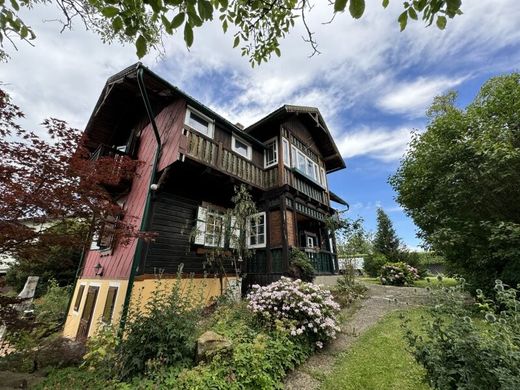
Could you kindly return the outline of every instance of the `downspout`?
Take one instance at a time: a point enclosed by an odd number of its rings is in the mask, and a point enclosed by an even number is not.
[[[157,166],[161,152],[161,141],[150,102],[144,82],[143,76],[144,70],[140,63],[137,70],[137,79],[138,85],[143,101],[148,118],[152,126],[155,137],[157,143],[157,147],[155,155],[148,188],[146,201],[141,222],[140,231],[146,231],[148,226],[148,222],[151,203],[151,186],[155,183]],[[120,333],[124,330],[135,277],[139,263],[142,250],[143,243],[142,239],[138,239],[138,241],[134,255],[126,293],[120,322]]]

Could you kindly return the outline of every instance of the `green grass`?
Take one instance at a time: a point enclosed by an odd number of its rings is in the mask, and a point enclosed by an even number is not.
[[[456,279],[447,277],[442,277],[442,280],[440,281],[435,277],[426,277],[426,278],[416,281],[414,284],[415,287],[430,287],[434,288],[443,287],[450,287],[455,286],[459,283]]]
[[[438,280],[437,277],[428,277],[415,281],[414,287],[424,288],[429,287],[435,288],[444,287],[451,287],[457,285],[458,283],[456,279],[447,277],[443,277],[441,281]],[[367,277],[359,277],[355,279],[360,282],[371,284],[376,284],[381,285],[379,278]]]
[[[415,309],[404,312],[393,312],[385,317],[361,336],[348,351],[340,356],[333,371],[323,383],[321,389],[328,390],[429,390],[431,389],[424,381],[425,370],[414,359],[406,349],[406,345],[403,336],[401,313],[411,319],[411,325],[413,329],[420,329],[421,316],[426,314],[425,309]]]

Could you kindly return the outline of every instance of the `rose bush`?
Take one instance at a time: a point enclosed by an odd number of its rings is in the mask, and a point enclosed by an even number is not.
[[[336,336],[336,332],[340,330],[336,316],[340,307],[333,299],[330,291],[322,289],[318,285],[283,277],[278,281],[263,287],[254,285],[247,297],[248,307],[265,326],[278,328],[294,337],[306,337],[319,348],[323,348],[323,344]]]

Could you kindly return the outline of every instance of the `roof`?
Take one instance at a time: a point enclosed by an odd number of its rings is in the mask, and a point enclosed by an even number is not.
[[[288,105],[284,105],[279,108],[257,122],[243,130],[251,134],[256,132],[273,122],[278,122],[285,119],[294,114],[306,114],[311,118],[313,125],[315,125],[310,128],[318,130],[313,132],[313,136],[317,139],[324,156],[324,161],[328,172],[332,172],[346,167],[345,163],[325,122],[318,108],[306,106]]]
[[[127,115],[133,115],[136,119],[143,108],[137,83],[137,72],[140,68],[144,70],[143,78],[144,76],[145,85],[148,90],[156,113],[172,100],[173,97],[181,97],[186,100],[187,104],[191,106],[214,119],[220,126],[231,132],[239,135],[246,140],[251,142],[260,147],[264,147],[263,143],[245,132],[239,127],[229,121],[214,111],[164,79],[149,69],[140,62],[138,62],[109,77],[107,81],[92,113],[88,122],[85,130],[88,135],[95,127],[98,132],[103,125],[108,115],[113,116],[112,109],[116,106]],[[132,110],[128,104],[128,100],[136,101],[136,107]],[[114,124],[109,122],[106,126],[112,130]],[[122,96],[121,91],[123,91],[126,98],[122,100]]]
[[[348,203],[336,194],[331,191],[329,192],[330,196],[330,199],[335,202],[346,206],[348,207],[349,205]]]

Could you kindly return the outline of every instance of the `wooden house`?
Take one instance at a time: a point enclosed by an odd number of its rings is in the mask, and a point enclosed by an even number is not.
[[[216,246],[227,247],[229,243],[219,241],[217,233],[223,231],[223,211],[232,207],[231,199],[238,184],[246,184],[259,212],[251,218],[246,234],[247,247],[254,249],[254,255],[241,270],[243,288],[253,283],[268,284],[288,272],[290,248],[300,248],[307,253],[318,274],[335,274],[338,270],[333,233],[327,230],[324,219],[334,213],[330,200],[346,204],[329,190],[326,174],[346,167],[318,108],[285,105],[248,128],[233,124],[138,63],[109,78],[95,107],[86,129],[93,158],[102,155],[116,156],[124,154],[143,162],[138,175],[131,180],[113,188],[113,194],[123,206],[127,214],[136,217],[136,225],[143,231],[157,232],[157,238],[151,242],[136,240],[126,246],[115,244],[109,235],[100,233],[85,256],[76,285],[64,332],[67,337],[83,339],[94,333],[99,322],[116,323],[133,299],[147,300],[154,288],[154,282],[158,274],[166,281],[173,279],[182,263],[184,274],[193,274],[204,286],[208,298],[219,295],[237,280],[236,262],[224,261],[217,269],[207,259],[207,254]]]

